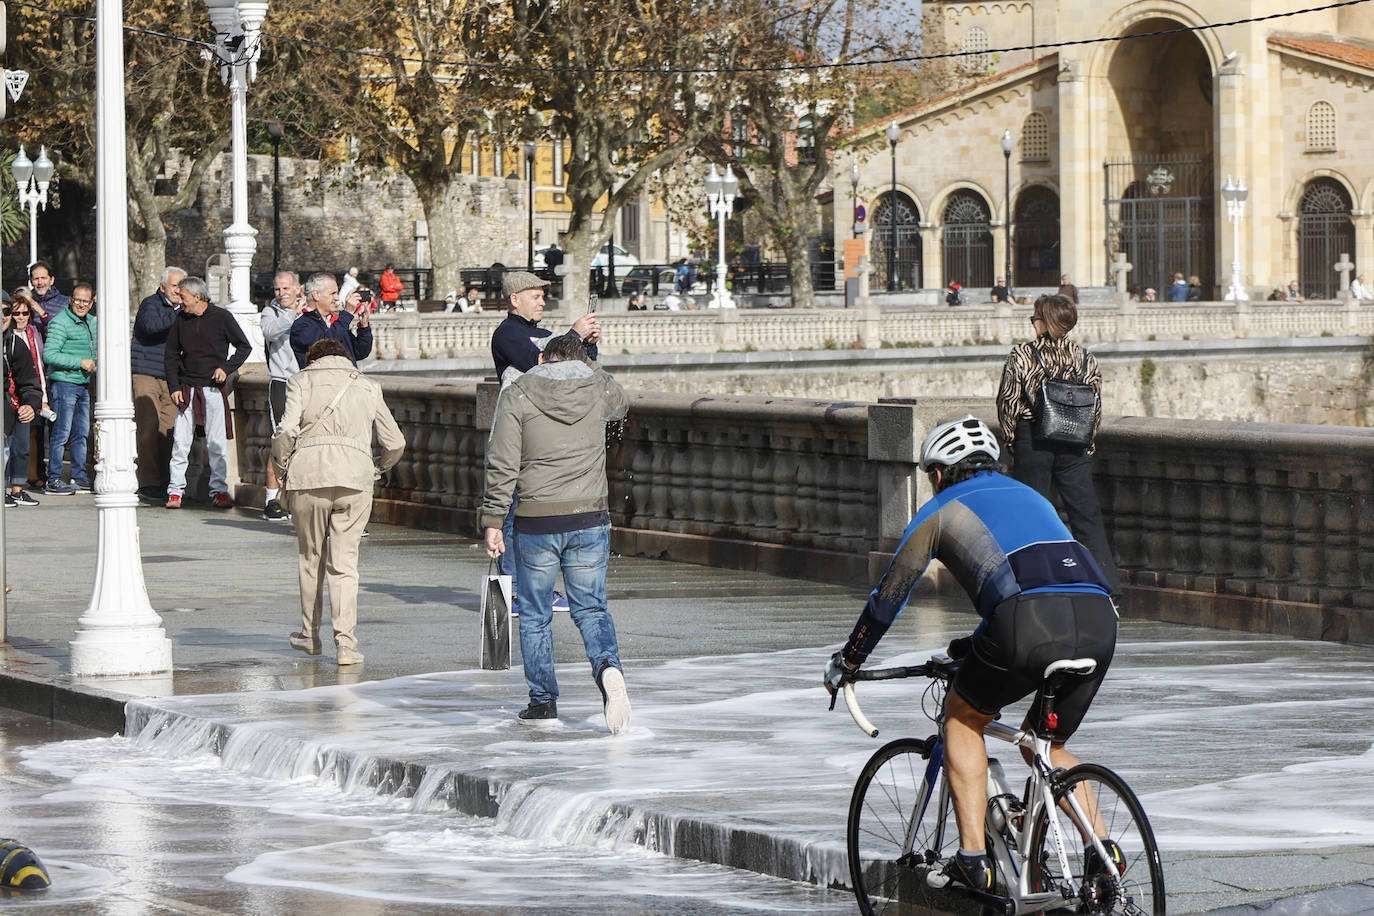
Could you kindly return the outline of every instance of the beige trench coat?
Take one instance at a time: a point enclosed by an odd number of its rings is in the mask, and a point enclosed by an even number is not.
[[[271,459],[285,490],[292,491],[340,486],[370,493],[377,477],[396,463],[403,453],[405,440],[384,401],[380,385],[359,372],[345,356],[330,356],[319,359],[292,377],[288,383],[285,410],[271,444]],[[374,433],[383,453],[375,463],[371,454]],[[349,386],[332,410],[325,412],[343,385]]]

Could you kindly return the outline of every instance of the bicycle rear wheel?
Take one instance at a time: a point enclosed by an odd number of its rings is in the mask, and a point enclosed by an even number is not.
[[[852,796],[847,825],[848,854],[852,884],[862,914],[897,914],[923,907],[928,899],[924,876],[930,869],[958,848],[958,834],[942,769],[942,748],[936,741],[905,738],[889,743],[874,754],[860,773]],[[937,745],[933,755],[929,745]]]
[[[1123,780],[1110,769],[1093,764],[1082,764],[1067,772],[1054,786],[1054,796],[1057,802],[1073,794],[1084,817],[1058,806],[1052,812],[1040,811],[1032,835],[1030,874],[1039,877],[1032,882],[1034,891],[1056,890],[1067,884],[1048,824],[1048,814],[1056,814],[1068,853],[1071,881],[1080,889],[1076,912],[1099,914],[1152,914],[1162,916],[1165,912],[1165,893],[1162,864],[1155,838],[1140,802]],[[1091,822],[1094,807],[1099,813],[1106,832],[1102,836],[1115,842],[1125,860],[1117,881],[1102,863],[1087,838],[1096,833]]]

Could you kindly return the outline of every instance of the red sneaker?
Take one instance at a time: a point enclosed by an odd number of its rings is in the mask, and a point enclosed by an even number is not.
[[[182,496],[177,494],[172,494],[167,497],[166,508],[171,509],[178,509],[182,508]]]
[[[211,499],[212,504],[215,508],[224,509],[231,508],[233,504],[228,494],[224,492],[213,492]]]

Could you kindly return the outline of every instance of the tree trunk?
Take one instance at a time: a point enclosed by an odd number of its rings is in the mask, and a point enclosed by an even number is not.
[[[798,232],[784,233],[779,240],[786,260],[793,308],[808,309],[815,307],[814,290],[810,265],[810,243],[809,235]]]
[[[451,175],[446,177],[429,180],[413,179],[416,191],[422,203],[427,223],[431,266],[433,270],[432,295],[441,299],[447,292],[462,290],[463,244],[460,221],[455,214],[469,211],[472,201],[472,188],[462,179]]]
[[[128,244],[130,300],[128,306],[131,314],[136,311],[139,301],[159,285],[162,272],[166,265],[167,234],[152,186],[143,176],[155,173],[156,169],[151,169],[147,150],[132,142],[127,144],[129,211]]]

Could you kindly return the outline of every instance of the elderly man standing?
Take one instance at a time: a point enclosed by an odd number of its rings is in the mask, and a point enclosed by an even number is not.
[[[50,369],[51,405],[56,415],[50,426],[48,467],[45,494],[70,495],[78,490],[92,491],[86,465],[91,402],[90,385],[96,369],[97,321],[91,312],[96,296],[90,284],[80,283],[75,286],[68,307],[57,313],[48,326],[43,358]],[[70,446],[70,484],[62,481],[64,451]]]
[[[165,344],[180,303],[180,290],[177,284],[186,277],[186,271],[169,265],[163,272],[159,288],[140,303],[133,326],[131,348],[132,387],[136,429],[138,497],[144,502],[161,503],[167,498],[173,435],[177,410],[166,385],[165,370]]]
[[[379,384],[365,376],[354,366],[342,341],[323,339],[310,346],[306,367],[288,382],[285,410],[272,440],[272,462],[285,487],[298,538],[302,628],[288,637],[292,647],[309,655],[320,655],[324,581],[327,573],[338,666],[355,665],[365,661],[356,638],[359,544],[371,511],[374,480],[398,461],[404,451],[404,438],[386,404]],[[374,434],[383,452],[374,467],[372,453]]]
[[[309,347],[320,339],[331,338],[341,342],[350,361],[355,364],[370,355],[373,345],[373,335],[370,326],[370,313],[366,307],[360,308],[359,289],[351,290],[341,308],[337,282],[328,273],[316,273],[307,280],[304,289],[306,304],[302,313],[293,323],[290,333],[290,344],[300,368],[305,368]],[[357,329],[351,327],[356,313]]]
[[[210,303],[208,287],[199,277],[185,277],[179,284],[182,305],[168,334],[164,364],[167,388],[177,408],[166,508],[180,510],[185,489],[188,460],[196,425],[203,425],[209,458],[211,500],[216,509],[233,506],[227,491],[227,442],[233,437],[226,385],[229,374],[237,371],[251,353],[251,346],[233,313]]]
[[[488,450],[485,491],[480,513],[487,551],[494,559],[508,550],[501,526],[518,491],[519,502],[515,512],[517,587],[521,606],[519,643],[531,702],[518,716],[523,721],[556,719],[558,694],[551,629],[553,587],[561,569],[571,615],[581,634],[589,663],[602,695],[605,720],[612,733],[623,732],[630,725],[630,704],[622,670],[613,621],[607,609],[605,582],[609,552],[609,521],[605,456],[605,424],[625,418],[629,401],[623,389],[604,370],[587,362],[588,349],[576,333],[553,338],[546,344],[538,365],[512,382],[499,397]]]
[[[292,326],[307,305],[296,272],[280,271],[274,276],[274,297],[260,313],[260,322],[269,369],[269,414],[274,434],[278,428],[285,409],[287,382],[300,370],[290,339]],[[280,483],[273,465],[269,460],[266,473],[266,490],[263,518],[267,520],[283,520],[288,516],[279,499]]]

